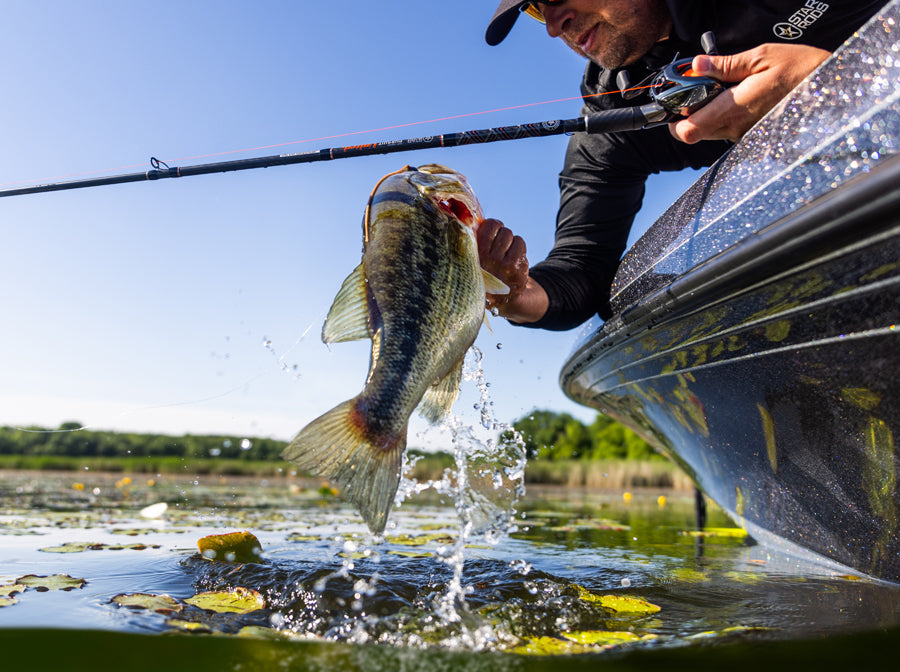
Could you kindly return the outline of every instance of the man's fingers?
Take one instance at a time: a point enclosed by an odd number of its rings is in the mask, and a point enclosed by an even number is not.
[[[503,224],[495,219],[486,219],[479,223],[477,230],[476,237],[478,247],[479,257],[484,260],[491,256],[491,249],[497,234],[503,228]]]
[[[498,220],[487,219],[480,223],[477,235],[477,239],[480,261],[482,268],[494,275],[514,290],[522,288],[527,280],[528,263],[526,256],[526,246],[524,240],[520,237],[515,235]]]
[[[523,239],[519,236],[513,236],[510,244],[506,247],[506,251],[503,260],[505,264],[518,264],[524,261],[526,256],[526,245]]]

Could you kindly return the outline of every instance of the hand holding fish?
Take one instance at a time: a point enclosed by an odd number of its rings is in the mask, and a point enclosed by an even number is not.
[[[502,281],[509,289],[509,293],[502,295],[487,294],[488,306],[501,316],[515,322],[524,323],[533,322],[541,318],[546,311],[549,303],[545,292],[528,274],[529,265],[526,255],[526,244],[520,236],[514,234],[498,220],[489,218],[482,221],[477,228],[476,235],[480,263],[483,270]]]
[[[799,44],[763,44],[753,49],[732,55],[699,55],[694,58],[692,67],[696,74],[711,77],[723,82],[740,82],[719,95],[708,104],[687,118],[670,124],[669,128],[673,136],[684,142],[692,144],[702,140],[726,139],[736,142],[759,120],[829,56],[829,52],[815,47]]]

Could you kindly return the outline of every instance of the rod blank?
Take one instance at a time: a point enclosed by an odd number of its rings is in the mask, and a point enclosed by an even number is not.
[[[662,109],[656,104],[606,111],[572,119],[547,121],[407,139],[394,140],[311,151],[178,167],[169,167],[155,158],[151,159],[152,170],[99,178],[92,178],[0,190],[0,197],[4,197],[181,177],[332,160],[436,148],[454,147],[580,132],[599,133],[637,130],[657,121]]]

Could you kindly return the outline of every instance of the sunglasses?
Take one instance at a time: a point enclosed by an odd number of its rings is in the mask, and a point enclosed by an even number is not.
[[[545,19],[541,10],[537,5],[539,3],[529,2],[520,7],[520,11],[534,19],[542,23],[546,23]],[[554,5],[561,4],[566,0],[543,0],[540,4]]]

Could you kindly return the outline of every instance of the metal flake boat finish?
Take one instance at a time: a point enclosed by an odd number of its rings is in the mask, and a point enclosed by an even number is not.
[[[610,413],[633,427],[690,473],[701,488],[761,541],[776,542],[877,578],[900,582],[900,496],[897,481],[897,440],[900,430],[900,224],[900,4],[895,0],[853,37],[681,197],[624,258],[613,286],[613,319],[587,325],[561,372],[561,387],[572,400]]]

